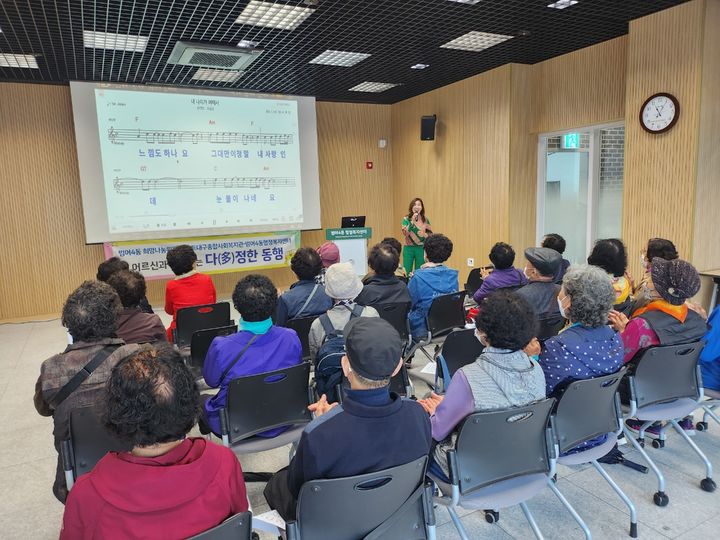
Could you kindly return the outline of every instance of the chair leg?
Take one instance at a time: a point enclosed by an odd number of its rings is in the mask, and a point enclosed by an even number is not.
[[[637,538],[637,516],[636,509],[633,503],[596,460],[592,460],[592,464],[598,472],[606,481],[623,501],[629,509],[631,521],[630,528],[630,537]]]
[[[575,520],[581,528],[585,536],[586,540],[591,540],[591,533],[589,529],[583,520],[558,489],[552,479],[548,478],[547,484],[556,496],[570,513]]]
[[[519,505],[521,508],[537,540],[543,540],[544,538],[541,532],[530,511],[525,502],[521,502]]]
[[[681,435],[694,451],[701,459],[704,462],[706,470],[706,478],[701,483],[702,489],[706,491],[715,491],[715,484],[711,477],[713,472],[711,463],[700,449],[681,427],[675,419],[669,421],[675,430]]]
[[[645,451],[643,447],[639,444],[631,432],[624,425],[623,430],[627,441],[628,439],[635,449],[639,451],[643,458],[653,471],[658,479],[658,491],[655,495],[656,505],[658,500],[665,501],[665,504],[659,504],[659,506],[665,506],[668,500],[665,491],[665,480],[663,475],[655,463],[651,459]]]
[[[470,540],[470,539],[455,510],[452,506],[446,506],[447,510],[462,540]]]
[[[716,422],[720,425],[720,417],[714,412],[717,406],[717,405],[713,406],[704,406],[702,407],[704,411],[703,420],[706,424],[708,416],[712,418]]]
[[[436,360],[423,348],[425,347],[419,347],[419,350],[427,357],[430,362],[434,362]]]

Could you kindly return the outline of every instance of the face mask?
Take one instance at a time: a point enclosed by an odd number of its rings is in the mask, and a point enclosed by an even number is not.
[[[644,255],[641,255],[640,258],[641,265],[643,269],[647,270],[649,266],[649,264]]]
[[[489,346],[488,345],[483,335],[481,334],[476,330],[474,333],[475,336],[481,344],[485,347]]]
[[[523,268],[523,273],[527,279],[531,279],[531,272],[529,272],[527,266]]]
[[[559,297],[558,296],[557,301],[558,305],[560,314],[563,318],[567,319],[568,318],[566,314],[565,310]]]

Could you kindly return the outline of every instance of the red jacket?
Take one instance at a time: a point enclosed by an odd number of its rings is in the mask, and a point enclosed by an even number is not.
[[[188,276],[168,281],[166,285],[165,306],[165,312],[174,317],[167,331],[168,340],[172,342],[172,331],[176,326],[176,314],[178,309],[193,306],[216,303],[216,291],[211,278],[206,274],[195,273]]]
[[[166,454],[154,458],[136,457],[129,453],[110,452],[100,460],[91,472],[79,478],[69,495],[65,509],[60,540],[101,539],[180,539],[195,535],[220,523],[230,516],[248,510],[248,501],[241,468],[236,456],[228,449],[201,438],[189,438]]]

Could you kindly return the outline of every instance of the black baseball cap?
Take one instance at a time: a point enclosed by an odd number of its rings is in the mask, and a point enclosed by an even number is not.
[[[398,332],[386,321],[378,317],[360,317],[350,320],[344,330],[346,353],[353,370],[366,379],[375,380],[380,380],[389,378],[395,370],[401,358],[402,346],[402,341]]]

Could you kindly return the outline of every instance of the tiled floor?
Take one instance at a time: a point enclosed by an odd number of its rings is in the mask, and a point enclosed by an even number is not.
[[[0,539],[57,539],[63,508],[50,493],[56,458],[52,442],[52,420],[36,414],[32,402],[32,396],[41,361],[65,348],[66,336],[58,320],[43,322],[0,326],[0,425],[4,427],[0,442]],[[649,451],[666,475],[670,505],[664,508],[655,507],[651,497],[656,488],[656,480],[653,474],[644,475],[618,465],[607,466],[607,470],[637,505],[640,538],[673,538],[692,539],[717,537],[720,529],[720,492],[708,493],[700,490],[699,481],[704,475],[704,468],[687,446],[675,435],[670,435],[666,449]],[[592,468],[560,468],[558,486],[591,528],[594,538],[618,539],[626,537],[629,523],[628,510]],[[461,512],[462,520],[471,538],[533,538],[519,507],[502,510],[498,525],[486,524],[482,512]],[[530,502],[529,506],[546,538],[583,538],[580,530],[555,497],[547,490]],[[287,464],[287,448],[242,459],[243,469],[250,471],[274,471]],[[710,433],[698,433],[694,440],[716,465],[720,464],[720,426],[711,424]],[[459,538],[444,508],[436,508],[439,539]],[[257,513],[267,510],[262,494],[263,484],[249,484],[248,489],[253,509]],[[416,392],[421,396],[429,387],[416,379]],[[629,458],[642,461],[635,452],[629,452]]]

